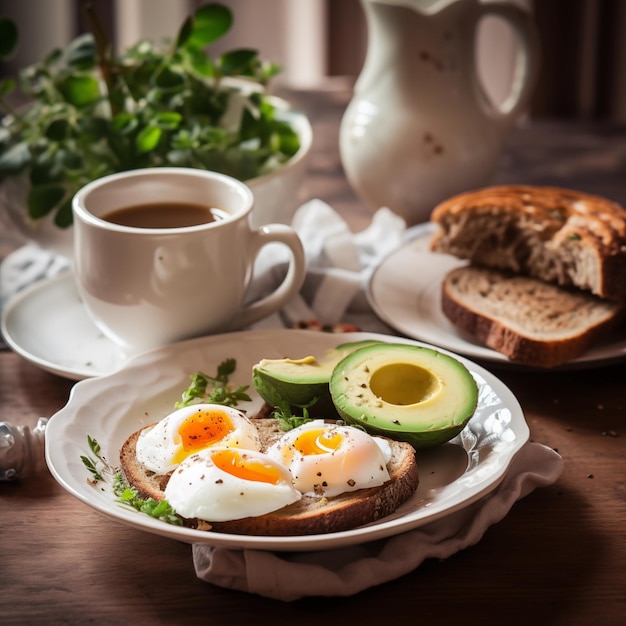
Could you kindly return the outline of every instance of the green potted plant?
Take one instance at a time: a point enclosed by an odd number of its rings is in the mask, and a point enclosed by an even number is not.
[[[303,162],[312,142],[309,121],[283,100],[268,93],[267,84],[280,68],[261,59],[256,50],[241,48],[213,58],[206,48],[230,30],[234,19],[228,7],[213,2],[202,6],[184,21],[175,37],[160,47],[148,40],[140,41],[116,56],[93,8],[84,5],[91,31],[76,38],[64,49],[54,50],[38,63],[21,70],[17,78],[9,77],[0,82],[0,107],[5,114],[0,127],[0,188],[6,211],[28,236],[46,245],[72,226],[71,198],[78,189],[91,180],[113,172],[144,167],[167,166],[195,167],[223,172],[250,183],[257,196],[257,222],[288,221],[293,205],[281,213],[262,207],[264,185],[279,177],[279,172],[294,170],[284,188],[293,196],[303,173]],[[18,28],[10,19],[0,18],[0,58],[12,54],[18,43]],[[27,104],[15,108],[9,103],[19,94]],[[293,198],[278,198],[277,203],[293,203]]]

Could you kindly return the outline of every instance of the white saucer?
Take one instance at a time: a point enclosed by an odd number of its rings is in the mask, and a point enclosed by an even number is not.
[[[1,330],[4,340],[16,353],[45,370],[72,380],[79,380],[111,373],[121,367],[127,359],[122,350],[102,334],[89,317],[81,302],[72,273],[65,273],[59,276],[41,281],[26,289],[9,301],[3,310]]]

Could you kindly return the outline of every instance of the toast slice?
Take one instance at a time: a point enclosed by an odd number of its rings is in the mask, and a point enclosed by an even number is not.
[[[626,209],[604,198],[577,191],[552,187],[514,186],[496,186],[460,194],[438,205],[431,214],[431,221],[437,225],[437,231],[431,241],[431,251],[451,254],[475,264],[530,276],[565,287],[574,286],[603,298],[619,301],[626,300]]]
[[[273,536],[306,535],[342,531],[375,521],[391,513],[416,491],[419,480],[414,448],[406,442],[388,440],[392,450],[392,457],[387,467],[391,479],[380,486],[347,493],[332,498],[303,496],[301,500],[276,511],[260,516],[220,522],[184,519],[185,525],[203,530],[240,534]],[[125,441],[120,451],[121,466],[128,482],[144,497],[161,501],[170,475],[157,476],[145,470],[137,460],[135,450],[141,428]],[[275,418],[254,418],[265,449],[284,434]]]
[[[600,337],[618,324],[623,317],[624,306],[598,298],[586,292],[562,288],[539,280],[471,265],[453,269],[446,276],[442,284],[442,311],[454,325],[473,336],[479,342],[503,354],[512,361],[531,366],[549,368],[563,364],[580,356]]]

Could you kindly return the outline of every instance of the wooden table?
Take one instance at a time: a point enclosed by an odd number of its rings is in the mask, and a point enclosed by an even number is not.
[[[565,470],[556,485],[540,489],[518,502],[503,521],[489,529],[480,543],[444,561],[431,560],[404,577],[349,598],[301,600],[290,604],[212,586],[195,578],[189,545],[131,529],[105,518],[69,495],[46,472],[20,483],[0,484],[0,623],[5,624],[251,624],[390,623],[391,616],[429,624],[485,624],[614,625],[626,623],[626,364],[597,369],[564,373],[526,373],[504,370],[495,371],[518,397],[529,422],[532,439],[557,449],[565,461]],[[497,181],[568,185],[606,194],[626,204],[626,130],[558,123],[524,124],[513,136]],[[338,122],[348,99],[346,90],[292,95],[314,120],[317,144],[302,198],[320,197],[347,215],[357,230],[370,218],[342,177],[337,145]],[[39,416],[50,416],[66,403],[73,383],[42,371],[4,348],[0,352],[0,419],[33,426]]]

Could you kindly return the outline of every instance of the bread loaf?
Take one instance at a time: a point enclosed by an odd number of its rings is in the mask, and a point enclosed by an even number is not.
[[[533,278],[514,275],[500,271],[468,265],[453,270],[446,275],[442,285],[442,309],[447,318],[460,329],[470,334],[479,342],[503,354],[511,360],[525,365],[549,368],[563,364],[580,356],[600,337],[618,324],[622,318],[624,307],[582,291],[562,288]]]
[[[476,264],[530,276],[561,286],[574,286],[603,298],[619,301],[626,300],[626,210],[619,205],[606,199],[577,191],[551,187],[513,186],[499,186],[486,188],[458,195],[442,203],[433,210],[431,219],[438,227],[431,241],[431,251],[448,253]]]
[[[367,488],[330,498],[303,496],[301,500],[269,514],[229,521],[211,522],[183,519],[185,525],[201,529],[240,534],[277,536],[302,535],[342,531],[375,521],[391,513],[415,492],[419,480],[414,448],[406,442],[388,440],[392,451],[392,457],[387,467],[391,479],[379,487]],[[163,493],[170,475],[159,476],[145,470],[137,460],[135,449],[141,429],[131,435],[124,443],[120,452],[121,467],[128,482],[144,497],[160,501],[164,499]],[[275,418],[253,418],[265,448],[280,438],[283,432]]]

